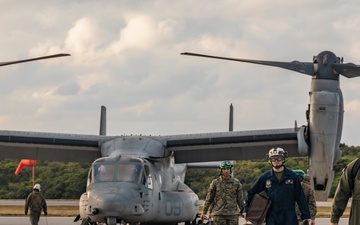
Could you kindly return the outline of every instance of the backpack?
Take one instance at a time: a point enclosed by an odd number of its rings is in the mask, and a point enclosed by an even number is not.
[[[42,208],[42,206],[43,198],[41,194],[37,193],[33,193],[31,199],[31,206],[33,207]]]

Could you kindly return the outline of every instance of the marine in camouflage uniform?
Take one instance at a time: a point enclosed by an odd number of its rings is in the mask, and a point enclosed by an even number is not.
[[[40,188],[41,188],[40,184],[35,184],[33,190],[33,192],[29,194],[26,200],[25,205],[25,215],[27,215],[29,207],[30,209],[30,220],[32,225],[38,225],[39,219],[40,219],[41,211],[44,211],[44,214],[47,215],[47,206],[45,198],[44,198],[40,192]]]
[[[349,220],[349,225],[359,225],[360,223],[360,172],[353,170],[353,168],[357,160],[354,160],[347,165],[343,170],[342,175],[338,184],[334,197],[331,210],[331,225],[338,225],[340,218],[345,210],[347,206],[349,198],[352,197],[350,213]]]
[[[242,186],[239,180],[231,176],[231,169],[233,166],[229,161],[225,161],[220,164],[221,173],[220,176],[212,181],[209,187],[207,196],[205,200],[203,211],[201,217],[202,220],[207,213],[212,211],[211,217],[212,215],[216,225],[238,225],[239,219],[239,214],[240,210],[243,206],[243,193]]]
[[[311,217],[312,223],[311,221],[311,225],[315,225],[315,217],[317,213],[317,208],[314,191],[309,184],[310,180],[309,181],[309,176],[306,176],[305,172],[301,170],[293,170],[293,172],[295,172],[297,174],[302,186],[306,199],[308,203]],[[299,207],[296,202],[296,213],[299,223],[299,225],[303,225],[304,223],[301,219],[301,213]]]

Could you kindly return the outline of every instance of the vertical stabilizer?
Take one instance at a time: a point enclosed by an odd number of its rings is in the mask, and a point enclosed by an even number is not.
[[[231,103],[230,105],[229,120],[229,131],[233,131],[233,106]]]
[[[100,135],[104,135],[105,137],[106,133],[106,108],[105,106],[101,106],[100,124],[100,129],[99,133]]]

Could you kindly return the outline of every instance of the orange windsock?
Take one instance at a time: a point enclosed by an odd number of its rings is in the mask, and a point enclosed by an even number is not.
[[[36,164],[36,160],[22,159],[19,163],[17,168],[15,172],[15,175],[18,175],[20,173],[24,166],[35,166]]]

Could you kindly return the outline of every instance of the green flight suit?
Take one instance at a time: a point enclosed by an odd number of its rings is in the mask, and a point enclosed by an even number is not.
[[[38,225],[39,219],[40,219],[41,211],[44,211],[44,214],[47,215],[47,206],[45,198],[42,195],[39,191],[34,190],[34,192],[30,193],[27,198],[25,204],[25,214],[27,215],[29,207],[30,209],[30,220],[32,225]]]
[[[348,166],[344,169],[336,190],[333,201],[332,205],[331,214],[331,223],[338,223],[340,218],[345,210],[349,199],[352,195],[351,209],[350,212],[349,221],[349,225],[360,225],[360,213],[359,215],[360,209],[360,173],[358,172],[354,180],[350,179],[351,175],[351,171],[356,161],[356,159],[348,164]],[[351,190],[351,186],[353,186],[353,190]]]

